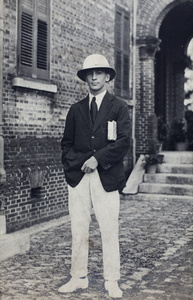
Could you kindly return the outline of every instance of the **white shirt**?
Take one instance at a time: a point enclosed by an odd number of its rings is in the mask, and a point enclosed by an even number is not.
[[[105,89],[105,91],[96,96],[95,96],[90,93],[89,94],[89,107],[90,109],[92,98],[95,97],[96,98],[96,102],[98,110],[99,110],[103,99],[107,91]]]

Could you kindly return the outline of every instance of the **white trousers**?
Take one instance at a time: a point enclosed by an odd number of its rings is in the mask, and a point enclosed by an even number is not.
[[[89,237],[89,227],[91,220],[91,214],[90,216],[92,205],[99,225],[101,233],[103,254],[103,275],[105,280],[120,280],[120,264],[119,241],[118,233],[119,233],[118,219],[119,215],[120,200],[118,191],[108,192],[105,191],[101,183],[97,169],[92,174],[85,174],[80,183],[74,188],[68,186],[69,196],[69,211],[71,220],[72,240],[72,252],[71,275],[73,277],[83,277],[87,276],[88,270],[88,259]]]

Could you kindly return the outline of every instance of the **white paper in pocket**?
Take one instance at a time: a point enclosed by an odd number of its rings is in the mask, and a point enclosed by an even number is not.
[[[113,141],[114,139],[114,142],[117,138],[117,122],[113,120],[114,121],[108,121],[108,134],[107,138],[109,141]]]

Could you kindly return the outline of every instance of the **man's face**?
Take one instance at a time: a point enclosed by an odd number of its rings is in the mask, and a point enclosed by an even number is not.
[[[89,87],[90,91],[93,95],[96,95],[102,92],[106,89],[106,81],[107,83],[110,79],[110,75],[106,73],[103,69],[90,69],[92,70],[88,70],[86,74],[86,81]]]

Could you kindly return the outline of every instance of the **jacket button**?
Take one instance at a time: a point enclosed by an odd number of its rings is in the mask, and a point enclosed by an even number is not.
[[[92,139],[96,137],[94,136],[93,134],[91,137]]]
[[[96,150],[93,150],[93,152],[96,152]]]

